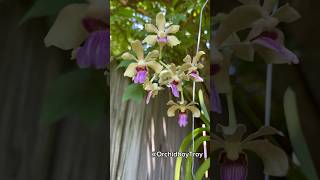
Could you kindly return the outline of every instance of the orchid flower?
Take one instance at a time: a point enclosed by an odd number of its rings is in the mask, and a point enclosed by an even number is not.
[[[88,4],[72,4],[65,7],[60,11],[53,25],[50,29],[44,40],[46,47],[55,46],[64,50],[72,50],[72,59],[77,59],[77,63],[80,68],[86,68],[93,67],[97,69],[102,69],[106,67],[109,62],[109,43],[108,39],[110,35],[106,14],[107,1],[99,0],[90,0]]]
[[[203,78],[199,76],[198,68],[199,69],[201,69],[205,66],[199,62],[201,57],[201,56],[205,54],[205,52],[201,51],[200,51],[192,58],[192,60],[190,55],[188,55],[182,60],[186,63],[181,66],[189,66],[188,69],[188,74],[191,78],[192,79],[197,82],[203,82]]]
[[[160,72],[159,77],[160,77],[159,82],[162,85],[166,85],[171,88],[172,93],[175,97],[179,97],[179,92],[183,90],[182,89],[183,80],[189,80],[189,78],[184,72],[185,69],[181,68],[181,66],[176,67],[176,65],[175,64],[171,64],[168,68]]]
[[[171,25],[167,27],[166,26],[166,21],[165,17],[162,13],[158,13],[156,16],[156,26],[152,24],[145,24],[145,30],[150,33],[154,33],[157,35],[148,35],[143,41],[143,43],[147,42],[146,43],[152,46],[157,42],[161,48],[166,45],[168,45],[171,47],[180,44],[180,42],[177,38],[176,36],[170,35],[168,34],[174,34],[179,31],[180,26],[178,25]]]
[[[155,73],[159,73],[162,69],[162,66],[157,62],[156,61],[159,55],[159,53],[156,49],[148,53],[146,57],[144,59],[144,54],[143,47],[140,41],[136,40],[131,43],[132,48],[135,53],[136,56],[133,55],[127,52],[122,55],[122,59],[127,60],[135,60],[136,62],[129,64],[124,74],[124,76],[130,77],[133,78],[134,83],[136,83],[143,84],[147,78],[148,74],[148,68],[152,68]]]
[[[235,127],[226,127],[219,125],[217,127],[217,132],[222,132],[223,138],[213,135],[213,151],[216,151],[220,149],[224,149],[221,153],[219,158],[220,168],[220,180],[246,180],[248,168],[248,161],[247,156],[245,150],[247,150],[255,153],[262,159],[264,166],[264,173],[271,176],[277,176],[279,177],[286,176],[289,167],[288,158],[285,152],[280,148],[274,145],[266,140],[257,140],[258,137],[269,135],[276,135],[274,134],[282,135],[282,133],[272,127],[264,127],[260,128],[257,132],[251,134],[244,139],[242,137],[246,131],[246,126],[240,124]]]
[[[148,91],[147,92],[146,104],[148,104],[150,101],[151,97],[154,98],[157,94],[158,96],[158,91],[163,89],[162,87],[157,84],[159,83],[153,83],[148,80],[147,79],[144,83],[144,90]]]
[[[194,117],[200,117],[200,110],[196,107],[197,103],[193,102],[188,103],[188,105],[186,101],[181,101],[177,103],[176,103],[171,100],[166,104],[170,106],[167,111],[168,118],[169,117],[174,117],[177,110],[179,111],[179,117],[178,122],[180,127],[184,127],[186,126],[188,122],[188,118],[187,111],[191,111]]]
[[[291,23],[297,20],[301,17],[299,13],[287,3],[279,8],[275,8],[279,0],[265,0],[262,6],[261,10],[265,16],[254,23],[253,22],[252,28],[249,33],[247,39],[248,42],[251,42],[254,50],[268,63],[278,64],[283,63],[290,63],[298,64],[299,60],[297,56],[292,52],[284,46],[284,34],[278,29],[276,27],[280,22]],[[260,5],[258,1],[250,3],[253,4]],[[247,4],[251,4],[243,0],[242,3]]]

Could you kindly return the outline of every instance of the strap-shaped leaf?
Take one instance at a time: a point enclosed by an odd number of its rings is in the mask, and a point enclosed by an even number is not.
[[[209,170],[210,166],[210,158],[209,158],[203,162],[199,168],[196,173],[196,180],[202,180],[204,175],[205,175],[205,172]]]
[[[285,115],[287,123],[287,127],[289,132],[289,136],[295,153],[296,153],[297,157],[301,164],[301,168],[304,174],[311,180],[317,180],[319,179],[315,168],[312,159],[310,152],[304,137],[303,132],[301,128],[296,98],[294,91],[290,88],[288,88],[285,93],[284,98],[284,107]]]

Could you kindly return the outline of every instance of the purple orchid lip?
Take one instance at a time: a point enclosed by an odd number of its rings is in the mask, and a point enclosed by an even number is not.
[[[210,75],[213,75],[217,74],[220,70],[221,69],[220,65],[216,64],[211,64],[210,67]]]
[[[226,154],[224,151],[220,156],[219,160],[220,166],[220,179],[223,180],[246,180],[247,178],[248,165],[246,155],[242,153],[240,154],[238,159],[233,161],[233,160],[228,159]]]
[[[210,79],[210,102],[211,106],[210,107],[211,111],[218,113],[221,113],[222,111],[222,109],[219,95],[215,87],[214,80],[212,76]]]
[[[80,68],[86,68],[93,67],[96,69],[102,69],[106,67],[109,63],[109,43],[108,39],[110,34],[108,29],[107,29],[100,31],[96,31],[90,34],[88,38],[85,42],[83,46],[77,49],[76,54],[77,52],[77,64],[78,64]]]
[[[170,85],[172,93],[175,97],[179,97],[179,92],[177,88],[177,85],[180,83],[178,82],[174,80],[174,81],[170,83]]]
[[[148,74],[146,67],[137,67],[136,69],[137,73],[134,78],[133,81],[134,79],[134,83],[139,84],[143,84],[147,78],[147,74]]]
[[[190,73],[190,77],[191,76],[198,82],[203,82],[204,81],[202,77],[199,76],[197,71],[194,71]]]
[[[167,43],[168,42],[168,38],[166,37],[161,37],[157,36],[157,38],[158,42],[163,43]]]
[[[178,122],[180,127],[186,127],[186,126],[188,123],[188,117],[186,113],[180,112],[179,114],[179,118]]]

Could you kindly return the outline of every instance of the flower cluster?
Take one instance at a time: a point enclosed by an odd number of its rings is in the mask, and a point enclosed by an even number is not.
[[[188,122],[188,112],[192,113],[194,117],[200,117],[200,113],[196,102],[188,102],[184,99],[184,95],[183,93],[185,82],[190,81],[199,82],[203,82],[203,79],[198,71],[204,67],[201,63],[201,57],[206,53],[202,51],[198,52],[193,58],[188,54],[183,60],[182,58],[180,66],[172,62],[166,64],[162,58],[163,48],[166,46],[173,47],[181,43],[176,36],[172,35],[178,32],[180,27],[179,25],[174,25],[167,23],[164,14],[158,13],[156,17],[156,26],[152,24],[145,24],[145,30],[149,33],[153,33],[147,36],[143,41],[136,40],[131,43],[131,46],[133,53],[127,52],[121,55],[123,60],[133,60],[134,62],[130,63],[125,72],[124,76],[132,78],[133,83],[142,84],[145,91],[147,91],[146,103],[148,104],[152,96],[153,99],[157,95],[159,91],[169,87],[173,96],[176,98],[180,98],[180,102],[176,103],[172,100],[167,103],[169,107],[167,113],[169,117],[175,116],[175,112],[179,111],[179,123],[180,127],[185,127]],[[144,48],[142,43],[145,43],[152,47],[158,45],[159,50],[153,50],[144,55]]]

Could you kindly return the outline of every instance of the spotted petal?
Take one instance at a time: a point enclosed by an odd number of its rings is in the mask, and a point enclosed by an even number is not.
[[[67,6],[60,11],[53,25],[46,36],[44,42],[47,47],[51,46],[55,46],[65,50],[73,49],[80,46],[81,43],[87,38],[88,34],[82,25],[82,20],[85,16],[85,12],[87,11],[88,5],[82,4],[73,4]]]
[[[243,145],[243,148],[251,151],[256,153],[262,160],[264,165],[264,173],[271,176],[276,176],[281,177],[286,176],[289,167],[288,158],[285,152],[280,148],[274,145],[266,140],[256,140],[247,143]]]

